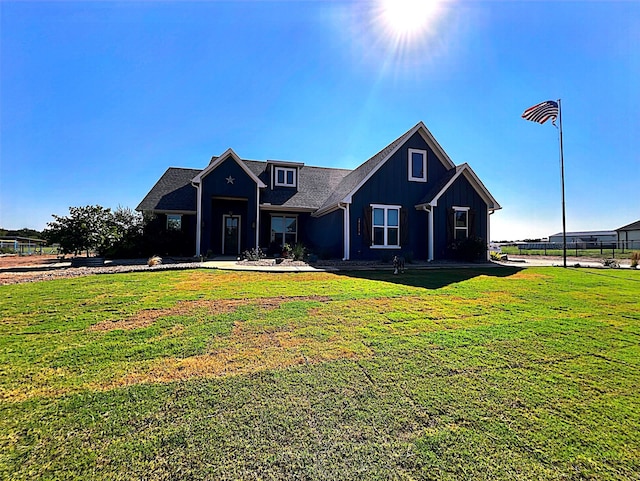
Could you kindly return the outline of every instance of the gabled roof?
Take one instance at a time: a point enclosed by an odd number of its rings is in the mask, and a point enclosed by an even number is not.
[[[196,191],[191,182],[192,178],[202,171],[195,169],[177,168],[171,167],[166,171],[136,208],[137,211],[187,212],[196,212]]]
[[[318,209],[346,175],[352,171],[345,169],[327,168],[301,165],[298,169],[297,189],[281,189],[264,189],[261,194],[261,205],[270,205],[288,209],[292,209],[314,211]],[[270,162],[244,160],[245,165],[265,184],[269,184],[269,173],[266,168]]]
[[[192,180],[193,183],[199,184],[204,177],[228,159],[233,159],[260,188],[266,187],[266,184],[255,175],[232,149],[230,148],[217,158],[214,157],[206,168],[198,173]]]
[[[345,177],[332,194],[324,203],[320,208],[316,214],[321,215],[337,209],[339,204],[345,202],[350,202],[352,197],[369,179],[407,140],[417,132],[421,135],[427,144],[434,152],[439,160],[448,168],[454,168],[455,164],[451,160],[424,124],[420,122],[362,164]]]
[[[489,210],[494,211],[502,208],[486,188],[468,164],[464,163],[448,171],[420,202],[415,206],[418,208],[425,206],[429,206],[433,207],[437,206],[438,200],[460,176],[464,176],[470,183],[487,204]]]
[[[616,229],[616,231],[623,231],[636,230],[640,230],[640,220],[633,222],[632,223]]]

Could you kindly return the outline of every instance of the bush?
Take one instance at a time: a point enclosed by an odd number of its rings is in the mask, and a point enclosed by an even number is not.
[[[162,258],[158,256],[153,256],[148,260],[147,265],[151,267],[155,266],[163,264],[162,263]]]
[[[485,240],[479,237],[468,237],[462,240],[454,241],[450,246],[450,250],[454,259],[466,261],[484,260],[487,252],[487,245]]]
[[[257,247],[258,248],[255,248],[244,251],[242,255],[243,259],[250,261],[258,261],[266,257],[261,248]]]
[[[637,267],[640,262],[640,251],[634,251],[631,256],[631,267],[633,268],[637,268]]]
[[[307,254],[307,250],[302,243],[297,243],[291,250],[290,254],[293,260],[296,261],[304,261],[305,259]]]

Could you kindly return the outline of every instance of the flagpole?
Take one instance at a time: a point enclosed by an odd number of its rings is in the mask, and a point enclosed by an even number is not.
[[[561,99],[558,99],[557,103],[558,103],[559,131],[559,146],[560,154],[562,194],[562,214],[563,236],[563,265],[565,269],[567,266],[567,253],[566,230],[566,220],[565,197],[565,187],[564,170],[563,147],[562,117],[561,108]]]

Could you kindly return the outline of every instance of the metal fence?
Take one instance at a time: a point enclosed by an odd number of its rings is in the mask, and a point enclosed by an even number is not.
[[[39,239],[33,239],[16,237],[18,238],[6,238],[0,239],[0,250],[4,252],[9,252],[20,255],[43,254],[43,248],[46,244],[46,241]]]
[[[567,242],[567,253],[570,255],[580,256],[597,254],[604,255],[610,255],[615,258],[616,253],[621,254],[628,253],[634,251],[640,251],[640,240],[633,240],[631,241],[603,242],[585,242],[581,241],[573,242]],[[516,244],[520,252],[530,250],[543,251],[545,255],[548,253],[552,254],[556,251],[563,251],[563,243],[553,242],[534,242],[528,243]]]

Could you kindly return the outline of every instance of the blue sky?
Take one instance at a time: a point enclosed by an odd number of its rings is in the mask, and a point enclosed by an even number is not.
[[[492,240],[546,236],[562,230],[558,131],[549,123],[542,125],[520,119],[524,109],[544,100],[562,98],[568,230],[612,230],[640,218],[640,1],[450,1],[441,3],[425,27],[408,38],[389,28],[378,2],[317,1],[71,2],[0,2],[0,228],[44,228],[52,214],[67,215],[69,206],[92,205],[135,207],[169,166],[204,168],[212,155],[219,155],[231,146],[242,158],[291,160],[313,165],[353,168],[422,120],[457,165],[467,161],[504,208],[492,216]]]

